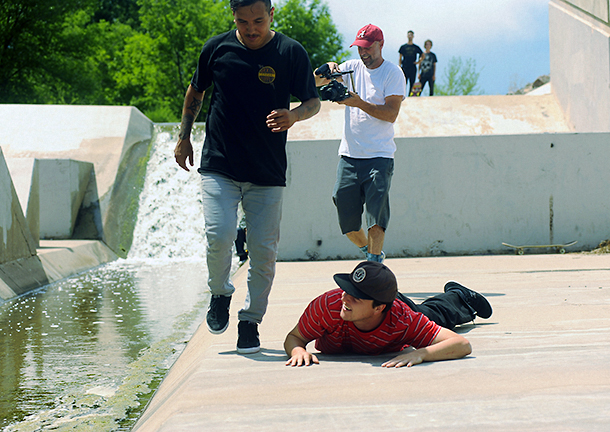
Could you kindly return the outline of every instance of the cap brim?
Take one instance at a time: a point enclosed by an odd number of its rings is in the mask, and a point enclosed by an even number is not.
[[[333,277],[338,286],[345,292],[350,295],[356,298],[367,300],[374,300],[374,299],[360,290],[354,286],[350,280],[350,274],[335,274]]]
[[[359,46],[364,48],[368,48],[373,45],[375,41],[372,41],[372,42],[362,39],[361,40],[357,40],[353,43],[350,46],[350,48],[354,46]]]

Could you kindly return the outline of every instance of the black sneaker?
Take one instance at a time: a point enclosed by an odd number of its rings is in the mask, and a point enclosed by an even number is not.
[[[221,334],[228,328],[229,320],[229,309],[232,296],[212,295],[209,306],[206,319],[207,326],[210,332],[214,334]]]
[[[240,321],[238,325],[238,331],[237,352],[241,354],[249,354],[258,352],[260,348],[259,334],[257,328],[258,324],[247,321]]]
[[[461,297],[469,306],[473,308],[476,313],[479,317],[487,319],[492,315],[492,308],[490,304],[484,296],[474,291],[469,289],[454,281],[448,281],[443,290],[446,292],[453,290],[457,290]]]

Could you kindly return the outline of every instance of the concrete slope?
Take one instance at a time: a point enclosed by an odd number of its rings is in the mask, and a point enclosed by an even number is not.
[[[46,241],[42,240],[36,254],[29,257],[14,260],[0,264],[0,303],[46,285],[94,268],[117,259],[117,255],[102,242],[95,240],[62,240]]]
[[[36,254],[36,243],[32,237],[25,218],[3,154],[2,148],[0,148],[0,263],[32,256]]]
[[[152,132],[152,123],[143,114],[132,107],[60,105],[0,105],[0,128],[3,132],[0,138],[0,143],[6,158],[35,158],[72,159],[94,163],[99,196],[106,194],[111,188],[115,180],[122,154],[128,150],[130,146],[140,141],[150,139]],[[13,176],[19,174],[11,172]]]
[[[408,369],[383,369],[380,364],[392,356],[320,356],[321,364],[306,368],[289,368],[284,365],[287,358],[282,347],[285,334],[292,329],[301,313],[311,299],[334,286],[333,273],[352,271],[355,261],[279,263],[268,312],[260,328],[262,349],[260,353],[244,356],[236,354],[236,313],[243,303],[245,289],[245,271],[236,278],[237,291],[232,306],[230,327],[224,335],[214,336],[202,325],[166,377],[133,431],[240,431],[251,430],[280,431],[305,428],[335,431],[392,431],[396,430],[507,431],[607,430],[610,425],[610,316],[609,289],[610,272],[607,256],[569,254],[565,255],[538,255],[389,259],[385,262],[397,275],[400,290],[418,301],[441,291],[446,280],[456,280],[486,295],[494,307],[494,313],[489,320],[477,319],[475,325],[464,325],[459,330],[472,344],[474,353],[462,360],[422,364]]]
[[[139,196],[145,174],[153,128],[153,123],[134,107],[58,105],[0,105],[0,143],[22,202],[26,202],[27,192],[31,190],[32,180],[32,171],[21,168],[32,165],[32,159],[64,159],[92,163],[94,168],[90,183],[82,203],[82,213],[75,229],[74,238],[102,239],[117,255],[125,256],[131,245],[133,230],[137,212]]]
[[[570,132],[570,128],[558,103],[551,93],[532,96],[456,96],[406,98],[401,105],[401,110],[395,125],[395,133],[397,137],[491,135]],[[332,102],[324,101],[319,114],[306,121],[296,123],[289,131],[288,140],[337,139],[341,139],[344,120],[344,106]]]

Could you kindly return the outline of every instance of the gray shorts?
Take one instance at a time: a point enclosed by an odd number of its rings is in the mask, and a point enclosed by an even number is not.
[[[360,230],[362,226],[362,215],[366,204],[366,216],[367,230],[376,224],[385,230],[388,225],[390,216],[389,193],[394,167],[394,159],[386,158],[358,159],[342,156],[339,162],[337,170],[337,178],[333,194],[333,201],[337,208],[340,227],[343,234]]]

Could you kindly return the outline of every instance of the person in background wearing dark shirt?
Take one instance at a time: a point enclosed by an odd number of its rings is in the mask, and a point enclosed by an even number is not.
[[[424,45],[425,51],[423,59],[419,66],[419,80],[422,85],[422,93],[426,83],[428,83],[429,89],[429,95],[432,96],[434,95],[434,87],[437,63],[437,58],[435,54],[430,51],[432,47],[432,40],[426,40]]]
[[[417,74],[417,67],[420,63],[423,57],[421,48],[413,43],[414,33],[411,29],[407,34],[408,42],[399,48],[399,63],[407,81],[409,88],[407,94],[410,94]]]

